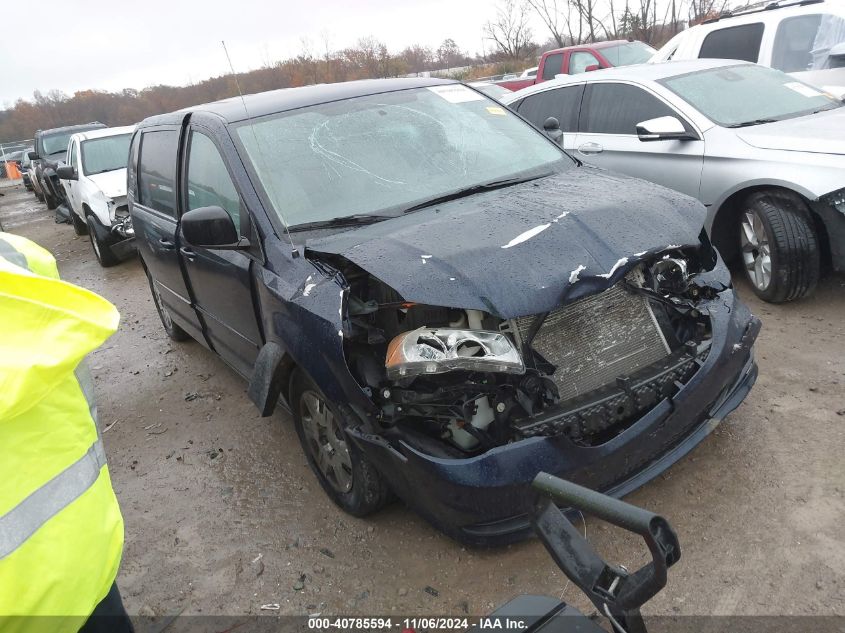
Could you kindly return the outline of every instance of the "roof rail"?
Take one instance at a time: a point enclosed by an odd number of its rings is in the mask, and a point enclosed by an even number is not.
[[[783,8],[810,5],[824,2],[824,0],[777,0],[770,2],[749,4],[744,8],[739,8],[723,13],[716,17],[705,20],[701,24],[707,24],[714,23],[727,18],[738,17]]]

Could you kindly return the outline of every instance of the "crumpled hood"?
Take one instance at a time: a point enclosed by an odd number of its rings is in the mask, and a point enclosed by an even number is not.
[[[312,258],[318,253],[342,255],[396,290],[408,301],[466,309],[480,309],[505,318],[544,312],[559,305],[565,294],[568,301],[607,288],[648,252],[661,251],[671,246],[697,246],[705,217],[705,207],[690,197],[645,181],[589,167],[573,168],[546,178],[453,201],[390,220],[306,242],[306,253]]]
[[[772,123],[737,129],[736,135],[754,148],[845,155],[845,106],[836,109],[820,113]]]
[[[126,195],[127,183],[127,172],[126,168],[116,170],[97,174],[88,177],[103,193],[108,198],[119,198]]]

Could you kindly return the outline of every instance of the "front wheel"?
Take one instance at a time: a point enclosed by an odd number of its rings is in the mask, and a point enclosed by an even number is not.
[[[99,264],[104,267],[108,267],[116,265],[120,261],[114,254],[111,249],[110,244],[100,238],[100,232],[105,230],[101,229],[98,221],[92,213],[86,214],[88,233],[95,255]],[[75,223],[77,217],[75,213],[71,210],[71,219]],[[76,228],[74,223],[74,230]]]
[[[292,379],[291,402],[295,426],[309,465],[327,495],[343,510],[355,516],[362,517],[376,512],[391,500],[391,491],[386,481],[346,433],[347,419],[340,408],[328,401],[314,381],[300,370],[296,370]]]
[[[739,220],[739,237],[744,271],[756,294],[763,300],[773,303],[787,302],[806,296],[816,287],[820,274],[820,256],[818,239],[811,219],[806,211],[798,207],[794,201],[788,198],[758,192],[749,198]]]

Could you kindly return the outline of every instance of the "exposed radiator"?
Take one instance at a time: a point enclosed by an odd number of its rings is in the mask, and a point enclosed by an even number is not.
[[[620,283],[605,291],[565,306],[549,314],[532,342],[532,348],[557,369],[552,377],[559,390],[562,401],[587,393],[615,381],[618,376],[630,374],[667,356],[670,350],[647,299],[626,291]],[[534,316],[515,318],[515,326],[521,340],[525,340]]]

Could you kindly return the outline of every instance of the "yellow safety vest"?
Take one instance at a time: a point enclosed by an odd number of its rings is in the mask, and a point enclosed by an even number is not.
[[[76,632],[111,588],[116,577],[123,547],[123,520],[112,488],[97,425],[89,374],[81,361],[117,330],[119,315],[115,307],[103,298],[87,290],[59,280],[55,260],[49,252],[25,238],[0,232],[0,632]]]

